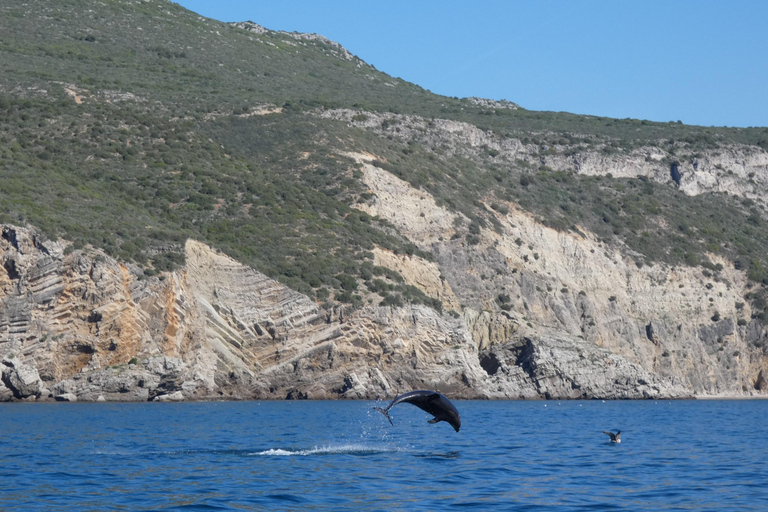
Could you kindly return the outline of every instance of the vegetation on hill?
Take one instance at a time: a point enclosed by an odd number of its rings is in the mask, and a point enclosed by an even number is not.
[[[258,33],[200,17],[171,2],[67,0],[31,2],[9,0],[0,7],[0,221],[34,225],[50,235],[100,247],[151,275],[183,263],[182,246],[187,237],[199,239],[319,300],[360,304],[378,294],[386,303],[419,302],[440,306],[390,271],[374,266],[371,251],[375,244],[393,251],[431,258],[384,221],[364,214],[349,206],[368,197],[358,169],[340,151],[373,148],[385,161],[376,163],[435,196],[444,205],[463,214],[471,221],[465,228],[468,243],[479,227],[498,227],[482,202],[502,210],[504,201],[514,201],[557,229],[590,229],[606,241],[626,244],[641,264],[711,265],[705,252],[721,253],[746,269],[755,283],[768,283],[768,245],[764,212],[752,204],[717,195],[686,197],[673,187],[640,180],[580,177],[522,165],[444,156],[430,148],[381,137],[338,121],[307,115],[316,109],[349,108],[465,121],[504,136],[515,136],[542,145],[575,140],[586,150],[598,143],[622,150],[674,139],[702,149],[733,142],[768,147],[768,129],[727,129],[491,107],[435,94],[381,72],[355,58],[347,59],[323,39],[304,39],[277,32]],[[759,315],[766,306],[761,289],[752,296]]]

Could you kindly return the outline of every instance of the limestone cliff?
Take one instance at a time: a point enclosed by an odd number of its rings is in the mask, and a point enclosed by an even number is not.
[[[29,229],[3,225],[0,280],[0,354],[3,362],[0,395],[3,399],[44,399],[97,401],[278,398],[382,398],[415,388],[435,388],[458,398],[617,398],[674,397],[719,393],[757,393],[764,385],[762,352],[749,343],[763,334],[755,325],[738,326],[729,318],[713,323],[697,305],[697,271],[633,270],[619,255],[606,253],[597,242],[567,236],[536,225],[522,214],[513,213],[515,233],[525,237],[547,256],[526,264],[518,247],[486,232],[483,246],[470,251],[446,245],[435,252],[446,283],[430,288],[422,262],[397,261],[402,274],[444,301],[454,314],[441,314],[424,306],[396,308],[372,306],[355,311],[323,311],[312,301],[203,244],[189,240],[186,245],[186,267],[152,279],[94,249],[72,250],[65,241],[49,241]],[[735,272],[714,294],[725,304],[745,283]],[[490,305],[489,290],[505,290],[513,306],[504,310]]]
[[[697,395],[752,394],[764,388],[760,377],[766,368],[766,333],[757,320],[750,320],[749,305],[742,299],[751,287],[744,274],[727,261],[711,253],[710,259],[723,265],[716,276],[702,268],[639,265],[620,248],[608,246],[588,233],[561,232],[544,226],[510,203],[506,215],[494,211],[503,230],[482,230],[477,245],[468,244],[464,239],[451,239],[452,214],[434,204],[428,198],[414,199],[415,190],[407,183],[370,164],[371,155],[357,155],[365,180],[376,199],[359,206],[369,213],[386,219],[434,254],[447,289],[451,289],[450,302],[444,300],[444,307],[451,310],[456,301],[478,349],[492,351],[513,339],[549,330],[606,349],[658,376],[665,377]],[[405,258],[391,267],[436,299],[447,296],[423,286],[421,265],[417,258]]]
[[[320,112],[319,117],[343,120],[353,126],[404,142],[416,141],[432,148],[440,148],[446,156],[458,155],[471,160],[480,160],[483,154],[493,150],[497,161],[513,164],[518,161],[537,167],[542,165],[554,171],[564,171],[584,175],[608,175],[625,178],[644,176],[658,182],[675,181],[683,192],[689,195],[696,195],[708,192],[722,192],[744,197],[766,204],[768,188],[768,153],[757,146],[738,144],[723,144],[716,148],[701,149],[690,143],[676,140],[660,141],[622,151],[613,152],[610,139],[593,136],[588,146],[578,142],[569,143],[558,137],[549,137],[560,142],[542,146],[519,136],[503,136],[467,123],[443,119],[427,119],[416,116],[367,112],[363,115],[355,110],[341,109]]]
[[[463,398],[627,398],[765,394],[768,385],[768,177],[768,128],[722,129],[529,111],[511,102],[443,97],[376,70],[336,43],[318,35],[271,31],[251,22],[225,24],[201,17],[170,2],[35,2],[5,0],[0,6],[0,40],[4,66],[0,99],[0,400],[171,400],[261,398],[373,398],[428,387]],[[238,261],[186,236],[206,241],[243,259]],[[34,224],[67,239],[47,239]]]

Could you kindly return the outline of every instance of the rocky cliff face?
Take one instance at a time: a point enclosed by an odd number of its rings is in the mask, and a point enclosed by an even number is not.
[[[533,174],[542,189],[570,174],[644,178],[692,195],[714,192],[735,195],[754,226],[727,243],[741,246],[764,226],[768,194],[768,154],[758,146],[722,142],[747,139],[765,146],[765,137],[694,129],[679,132],[686,140],[661,139],[675,130],[634,130],[633,123],[593,118],[578,134],[559,129],[585,121],[567,115],[539,123],[533,111],[486,122],[500,134],[460,121],[367,111],[394,109],[482,122],[520,109],[512,102],[439,97],[373,69],[339,45],[318,35],[268,31],[252,22],[231,24],[227,37],[219,23],[164,8],[144,10],[155,15],[137,39],[134,13],[104,5],[84,13],[63,1],[34,10],[28,2],[4,10],[25,12],[7,27],[24,22],[3,47],[12,62],[25,63],[34,47],[35,62],[4,78],[2,155],[17,190],[34,190],[51,205],[86,192],[70,186],[63,195],[49,174],[73,171],[70,183],[103,178],[106,188],[86,187],[98,211],[108,209],[112,197],[130,203],[129,212],[165,212],[157,227],[139,223],[114,238],[120,249],[147,264],[171,243],[130,239],[130,233],[157,232],[177,225],[204,226],[219,215],[230,234],[245,222],[267,222],[278,207],[286,211],[281,230],[304,217],[331,220],[351,206],[377,217],[375,238],[350,225],[332,234],[340,243],[321,247],[363,248],[365,267],[343,276],[365,281],[373,257],[383,290],[400,276],[443,308],[381,306],[381,300],[397,303],[408,287],[385,298],[366,283],[356,310],[328,309],[197,241],[186,241],[184,268],[153,277],[94,248],[77,249],[66,240],[48,240],[31,228],[0,224],[0,400],[171,400],[260,398],[372,398],[428,387],[462,398],[634,398],[764,394],[768,388],[768,332],[751,314],[767,316],[766,297],[753,292],[743,270],[715,254],[705,255],[717,271],[636,261],[619,237],[608,244],[564,213],[569,232],[550,229],[524,210],[555,203],[527,201],[513,181],[530,193]],[[19,191],[3,219],[51,219],[66,209],[38,209]],[[667,235],[690,209],[654,220]],[[119,222],[118,214],[88,228],[87,241]],[[97,77],[117,65],[124,69],[109,91]],[[765,260],[750,263],[753,279],[768,282]],[[65,73],[54,81],[36,70],[58,67],[66,57]],[[296,178],[302,186],[278,199],[280,186]],[[569,213],[569,203],[591,206],[575,194],[555,207]],[[366,110],[313,108],[309,105],[366,105]],[[688,243],[710,227],[678,233]],[[62,48],[80,44],[86,53],[61,55]],[[143,70],[151,79],[135,82],[128,69]],[[277,202],[259,197],[261,188],[275,189]],[[191,68],[219,84],[189,79]],[[296,241],[322,227],[309,221]],[[76,44],[70,27],[88,27]],[[386,249],[369,244],[392,234]],[[77,231],[70,221],[51,228]],[[251,240],[275,238],[268,229]],[[708,251],[726,238],[707,240]],[[649,230],[635,239],[654,241]],[[636,208],[632,220],[651,210]],[[266,216],[249,216],[264,205]]]
[[[618,178],[647,177],[658,182],[675,181],[684,193],[691,195],[713,192],[734,194],[767,204],[768,190],[768,153],[756,146],[732,144],[715,149],[703,150],[688,142],[671,141],[617,151],[611,146],[612,140],[594,137],[587,146],[580,142],[568,143],[562,139],[556,144],[542,146],[514,136],[502,136],[466,123],[442,119],[425,119],[420,117],[385,113],[373,113],[342,109],[324,111],[318,114],[322,117],[342,120],[354,126],[405,142],[415,141],[432,148],[440,148],[448,158],[455,155],[478,161],[489,151],[495,152],[497,160],[512,164],[520,162],[537,167],[543,165],[555,171],[563,171],[586,175],[611,175]]]
[[[723,262],[723,270],[716,277],[701,268],[673,268],[663,265],[639,266],[630,258],[590,236],[561,232],[545,227],[511,205],[507,215],[496,214],[504,231],[483,230],[478,245],[469,245],[462,240],[451,240],[450,231],[438,240],[433,234],[452,225],[450,213],[436,206],[424,215],[426,200],[398,200],[415,194],[410,185],[390,175],[385,181],[379,177],[387,172],[367,163],[363,154],[358,157],[371,192],[387,200],[369,202],[362,206],[371,214],[386,218],[413,239],[430,246],[452,299],[443,303],[448,310],[458,300],[467,328],[479,349],[492,352],[512,339],[549,330],[600,347],[659,376],[679,384],[693,394],[751,394],[762,388],[759,377],[765,368],[765,333],[756,320],[737,322],[738,318],[750,319],[749,308],[742,300],[749,287],[745,276],[726,261],[710,255],[714,262]],[[394,268],[433,297],[444,297],[417,278],[424,263],[413,257],[404,257]]]
[[[751,288],[743,272],[712,253],[710,260],[723,266],[715,275],[701,268],[638,265],[624,248],[606,244],[585,229],[567,233],[546,227],[511,203],[486,211],[497,219],[495,229],[480,229],[471,244],[455,231],[469,220],[372,162],[380,158],[371,153],[347,152],[369,190],[368,200],[354,207],[386,220],[433,259],[397,254],[376,246],[373,251],[375,264],[390,269],[443,305],[443,313],[421,306],[323,310],[313,301],[199,242],[187,241],[185,268],[148,279],[138,268],[118,262],[94,248],[75,250],[66,240],[49,241],[33,230],[5,224],[0,241],[0,400],[157,400],[283,398],[384,398],[415,388],[434,388],[458,398],[629,398],[758,395],[768,391],[768,334],[743,298]],[[701,155],[683,146],[672,152],[649,146],[613,155],[571,147],[543,148],[512,138],[503,138],[463,123],[384,114],[329,111],[318,114],[339,119],[383,136],[416,141],[479,162],[489,148],[510,162],[528,162],[574,173],[648,177],[657,181],[674,180],[686,194],[717,191],[763,200],[768,179],[768,155],[757,148],[734,146]]]
[[[732,300],[744,289],[744,278],[734,271],[709,291],[696,270],[639,269],[589,238],[580,239],[538,226],[523,213],[513,212],[505,220],[510,234],[484,233],[481,245],[463,249],[451,241],[436,245],[437,264],[381,253],[379,263],[398,269],[405,277],[447,305],[445,315],[423,306],[396,308],[371,306],[357,311],[322,310],[312,301],[203,244],[190,240],[186,245],[187,266],[178,271],[151,279],[93,249],[71,250],[65,241],[49,241],[30,230],[8,225],[2,227],[0,285],[0,354],[2,358],[2,400],[153,400],[287,398],[382,398],[415,388],[434,388],[458,398],[619,398],[674,397],[709,394],[755,394],[764,390],[765,358],[759,342],[765,337],[758,325],[736,326]],[[712,296],[721,312],[732,312],[716,323],[709,318],[707,298]],[[509,298],[502,309],[492,302],[502,293]],[[524,246],[507,241],[524,237]],[[523,258],[535,250],[540,258]]]

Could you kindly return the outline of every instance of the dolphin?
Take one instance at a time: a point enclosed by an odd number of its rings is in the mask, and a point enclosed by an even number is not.
[[[402,402],[411,403],[435,417],[427,422],[434,423],[444,421],[448,423],[458,432],[461,426],[461,422],[459,412],[451,402],[443,395],[435,391],[423,390],[416,390],[399,395],[385,408],[373,407],[373,409],[383,414],[393,426],[393,423],[389,415],[389,410],[394,406]]]
[[[621,431],[619,431],[615,434],[611,432],[607,431],[603,431],[603,433],[608,435],[611,439],[611,443],[621,443]]]

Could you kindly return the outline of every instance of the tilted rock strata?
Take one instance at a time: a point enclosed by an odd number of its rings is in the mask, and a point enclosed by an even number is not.
[[[1,399],[54,399],[64,401],[118,401],[277,398],[385,398],[413,388],[436,388],[457,398],[470,398],[677,397],[690,395],[695,389],[653,374],[618,355],[572,335],[522,337],[509,313],[502,317],[468,308],[465,316],[441,315],[426,307],[371,307],[344,314],[321,311],[312,301],[197,241],[187,242],[187,267],[160,278],[139,279],[134,271],[95,250],[65,251],[65,243],[46,241],[27,229],[4,225],[0,279],[0,356],[4,357]],[[487,365],[487,357],[497,358],[498,369]],[[587,354],[590,365],[579,365],[581,354]]]
[[[701,268],[637,265],[626,250],[605,244],[587,232],[579,234],[547,228],[509,202],[506,214],[488,210],[498,218],[500,230],[482,229],[475,246],[453,237],[428,238],[423,219],[444,217],[442,208],[435,206],[436,211],[424,211],[432,198],[408,201],[414,194],[429,195],[423,190],[415,191],[411,185],[379,169],[373,174],[368,163],[376,156],[350,154],[363,168],[365,181],[374,197],[386,197],[387,201],[373,201],[359,207],[398,225],[410,226],[412,236],[432,251],[445,284],[461,307],[470,334],[480,350],[520,335],[530,335],[547,330],[582,339],[605,348],[652,373],[679,381],[696,394],[729,395],[752,394],[764,390],[759,376],[768,373],[767,334],[763,326],[751,316],[743,297],[750,289],[745,275],[726,260],[711,253],[708,259],[723,266],[716,277]],[[377,263],[400,273],[407,281],[434,298],[440,298],[434,288],[424,287],[418,260],[377,258]]]

